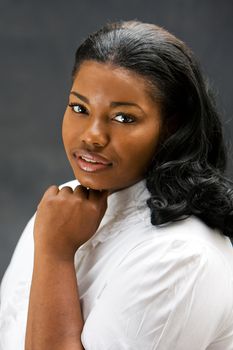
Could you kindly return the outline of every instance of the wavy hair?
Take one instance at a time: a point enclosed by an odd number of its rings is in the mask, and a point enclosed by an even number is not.
[[[150,94],[155,101],[160,103],[162,108],[163,130],[156,152],[145,174],[147,187],[151,195],[147,202],[151,212],[151,224],[156,225],[163,225],[175,221],[182,220],[192,215],[197,216],[209,226],[218,229],[224,234],[233,239],[233,182],[225,176],[227,161],[226,147],[224,143],[221,119],[218,113],[214,99],[202,75],[199,65],[192,52],[183,42],[167,31],[153,24],[144,23],[136,21],[123,21],[108,23],[99,30],[89,35],[82,43],[76,51],[72,77],[74,78],[83,61],[92,60],[107,63],[133,71],[145,78]]]

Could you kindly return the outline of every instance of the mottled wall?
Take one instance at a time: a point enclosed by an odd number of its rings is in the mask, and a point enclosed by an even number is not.
[[[185,41],[194,51],[202,63],[203,67],[218,95],[219,106],[224,116],[224,130],[228,141],[233,135],[233,101],[232,96],[233,64],[233,2],[229,0],[218,1],[210,0],[174,0],[148,1],[138,0],[80,1],[70,0],[66,1],[56,0],[43,1],[15,0],[0,0],[0,127],[1,153],[0,174],[1,178],[0,187],[0,279],[9,262],[14,248],[25,225],[36,209],[37,204],[45,189],[51,184],[60,184],[73,178],[72,172],[66,159],[61,140],[61,123],[67,100],[68,91],[70,86],[70,74],[76,47],[87,34],[103,25],[107,20],[128,19],[137,19],[162,25]],[[229,173],[232,177],[232,161],[229,166]]]

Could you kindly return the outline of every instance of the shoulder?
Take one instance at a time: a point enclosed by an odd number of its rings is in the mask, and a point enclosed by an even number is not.
[[[182,274],[186,274],[188,268],[201,274],[206,274],[213,278],[222,279],[225,285],[229,285],[229,281],[233,281],[233,248],[230,239],[217,230],[209,227],[202,221],[195,217],[190,217],[187,219],[180,221],[161,227],[151,226],[143,236],[143,240],[134,245],[121,263],[133,266],[138,266],[139,269],[156,266],[160,270],[168,271],[167,269],[175,270]]]
[[[172,242],[176,245],[180,242],[180,243],[185,244],[197,249],[203,249],[208,248],[217,254],[224,255],[229,252],[231,258],[233,258],[233,250],[232,244],[229,237],[224,235],[222,232],[215,228],[211,228],[200,219],[197,217],[192,215],[185,219],[173,222],[167,225],[154,227],[153,226],[152,231],[156,231],[153,236],[158,237],[165,241]]]
[[[184,341],[184,335],[186,334],[187,345],[193,335],[193,328],[201,342],[205,337],[210,338],[227,325],[228,320],[232,317],[233,296],[233,275],[227,267],[218,249],[211,245],[204,235],[208,235],[208,227],[201,223],[192,220],[188,220],[170,225],[159,229],[155,227],[151,229],[146,238],[134,245],[112,270],[99,296],[95,309],[87,320],[84,329],[87,339],[90,335],[89,330],[93,330],[96,324],[101,324],[100,333],[110,328],[114,333],[119,327],[119,314],[124,319],[124,315],[130,315],[130,319],[126,317],[127,336],[134,338],[136,329],[147,329],[147,334],[153,334],[153,339],[160,340],[167,344],[166,348],[170,348],[171,344],[177,342],[177,332],[183,331],[183,336],[180,341]],[[203,231],[199,236],[194,234],[198,230]],[[177,344],[177,348],[181,349],[182,344]],[[150,345],[153,340],[148,338]],[[101,323],[96,322],[101,318]],[[210,228],[209,234],[213,233]]]
[[[155,231],[148,239],[134,246],[121,262],[118,268],[119,276],[123,276],[125,271],[125,280],[122,285],[128,281],[137,281],[137,276],[143,276],[144,284],[159,286],[166,289],[172,288],[182,291],[186,291],[187,295],[191,296],[193,288],[198,288],[200,297],[202,301],[212,296],[216,303],[219,313],[223,310],[228,314],[233,306],[233,250],[225,236],[210,228],[200,221],[192,218],[189,220],[175,223],[169,227],[164,227]],[[138,287],[133,284],[133,288]]]

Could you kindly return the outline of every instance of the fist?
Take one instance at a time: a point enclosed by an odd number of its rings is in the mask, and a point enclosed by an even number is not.
[[[98,228],[101,221],[107,208],[107,201],[108,191],[87,190],[86,188],[80,185],[73,190],[69,186],[63,187],[60,191],[57,186],[53,185],[46,190],[38,206],[34,226],[34,232],[35,252],[43,254],[52,254],[62,258],[72,258],[79,247],[85,242],[91,238]]]

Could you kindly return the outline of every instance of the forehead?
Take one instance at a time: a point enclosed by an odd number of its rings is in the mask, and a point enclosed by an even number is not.
[[[154,105],[155,101],[151,96],[152,92],[149,81],[145,78],[130,70],[122,67],[118,67],[108,63],[103,63],[95,61],[84,61],[81,65],[76,75],[73,84],[72,89],[76,90],[82,94],[89,94],[114,100],[117,98],[123,101],[137,100],[137,103],[141,104]]]

